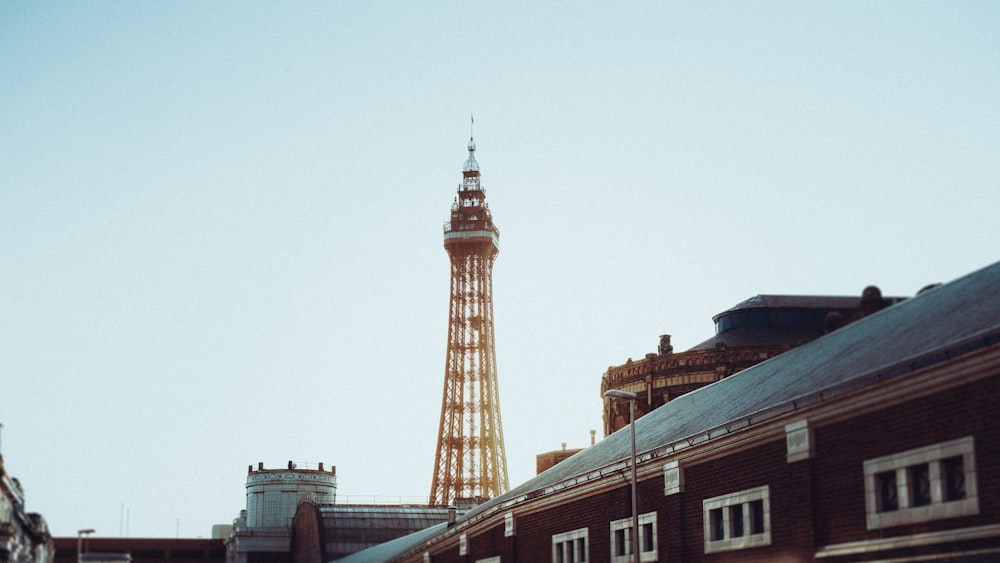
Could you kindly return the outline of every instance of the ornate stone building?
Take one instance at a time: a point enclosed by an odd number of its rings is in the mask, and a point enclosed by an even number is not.
[[[713,317],[716,335],[684,352],[674,353],[670,335],[661,335],[657,353],[648,353],[642,360],[635,361],[630,358],[622,365],[609,367],[602,377],[601,394],[612,388],[636,393],[641,397],[636,405],[636,419],[684,394],[727,377],[814,339],[836,328],[902,300],[898,298],[883,298],[878,288],[870,285],[860,297],[822,296],[756,295]],[[604,398],[604,436],[608,435],[629,424],[629,404],[618,399]]]

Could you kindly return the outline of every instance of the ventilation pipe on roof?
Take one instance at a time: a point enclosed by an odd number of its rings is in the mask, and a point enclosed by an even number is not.
[[[456,521],[457,507],[453,505],[449,505],[447,509],[447,526],[450,527],[454,525]]]

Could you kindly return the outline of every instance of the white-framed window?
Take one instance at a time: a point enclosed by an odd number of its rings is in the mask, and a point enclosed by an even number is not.
[[[705,553],[709,553],[770,545],[771,535],[769,495],[768,485],[703,500],[704,534]]]
[[[501,557],[499,556],[494,556],[487,558],[483,559],[479,559],[474,563],[501,563]]]
[[[630,517],[611,522],[610,528],[611,532],[611,563],[631,563],[632,559],[632,519]],[[638,516],[638,529],[640,558],[642,562],[658,560],[656,524],[657,518],[657,512],[651,512]]]
[[[906,451],[865,461],[863,465],[864,471],[867,526],[869,530],[919,522],[978,514],[979,509],[973,437],[969,436],[963,438]]]
[[[583,563],[589,560],[588,555],[588,527],[558,534],[552,536],[552,563]]]

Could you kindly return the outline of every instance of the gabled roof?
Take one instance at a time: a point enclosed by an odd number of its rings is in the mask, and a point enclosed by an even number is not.
[[[891,379],[901,377],[916,370],[1000,343],[1000,262],[951,282],[927,291],[864,318],[802,346],[705,387],[680,396],[636,421],[636,444],[640,457],[651,452],[670,452],[718,436],[728,427],[734,430]],[[466,513],[458,523],[476,520],[533,497],[622,469],[620,465],[632,454],[628,426],[526,482]],[[398,543],[399,552],[381,552],[380,559],[350,558],[343,561],[390,561],[433,535],[421,535],[420,542]]]

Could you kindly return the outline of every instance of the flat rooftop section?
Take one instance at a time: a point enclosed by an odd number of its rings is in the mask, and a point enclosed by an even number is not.
[[[96,554],[93,559],[84,558],[85,561],[123,561],[123,559],[103,559],[98,554],[129,554],[132,563],[154,563],[170,561],[181,563],[224,563],[226,551],[224,539],[181,538],[123,538],[85,537],[82,543],[87,557]],[[56,550],[55,563],[76,563],[77,557],[78,537],[53,537]]]

